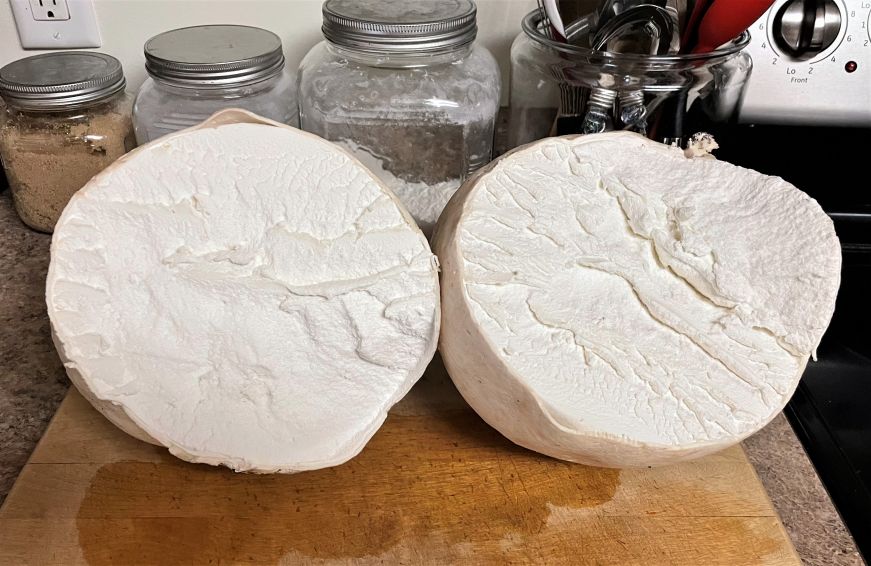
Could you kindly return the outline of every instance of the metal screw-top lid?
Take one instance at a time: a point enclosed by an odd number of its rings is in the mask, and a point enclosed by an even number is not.
[[[108,98],[124,89],[126,84],[121,64],[116,58],[102,53],[73,51],[41,54],[14,61],[0,69],[0,95],[9,104],[18,108],[30,110],[66,110],[84,107]]]
[[[477,35],[476,6],[472,0],[418,0],[406,2],[394,0],[326,0],[323,6],[323,35],[330,43],[357,51],[392,54],[418,54],[448,51],[471,43]]]
[[[175,86],[191,88],[222,88],[249,85],[280,74],[285,64],[280,37],[271,32],[255,27],[236,25],[204,25],[171,30],[153,37],[145,43],[146,69],[151,77],[158,81]]]

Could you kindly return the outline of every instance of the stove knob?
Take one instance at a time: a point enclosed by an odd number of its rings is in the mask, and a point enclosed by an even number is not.
[[[789,0],[776,12],[773,24],[773,32],[777,45],[789,56],[798,60],[810,59],[826,49],[835,41],[840,30],[842,19],[840,10],[834,0]]]

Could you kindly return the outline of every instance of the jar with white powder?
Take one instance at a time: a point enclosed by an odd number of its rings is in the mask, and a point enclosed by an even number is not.
[[[323,7],[323,33],[326,40],[315,46],[302,62],[299,73],[301,127],[334,142],[351,151],[397,194],[425,232],[429,233],[449,198],[470,174],[491,160],[494,126],[500,98],[500,72],[494,57],[484,48],[474,43],[477,31],[475,4],[470,0],[397,2],[389,0],[327,0]]]
[[[167,31],[149,39],[145,45],[146,69],[149,75],[138,92],[134,108],[134,124],[137,143],[142,144],[172,132],[198,124],[219,110],[230,108],[241,108],[281,123],[298,126],[297,88],[295,74],[286,67],[280,38],[272,32],[255,27],[236,25],[201,25]]]

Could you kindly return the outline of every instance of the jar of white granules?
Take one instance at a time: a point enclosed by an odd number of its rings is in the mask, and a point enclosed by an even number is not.
[[[424,231],[428,234],[452,194],[470,174],[491,160],[494,126],[500,98],[500,72],[494,57],[484,48],[474,43],[477,31],[475,4],[470,0],[397,2],[390,0],[327,0],[323,6],[323,34],[326,40],[315,46],[302,62],[299,73],[301,128],[335,142],[352,152],[398,195]]]

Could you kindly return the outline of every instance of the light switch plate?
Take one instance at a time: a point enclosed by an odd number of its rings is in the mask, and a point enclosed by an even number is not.
[[[9,0],[11,5],[22,47],[26,49],[55,49],[100,47],[102,43],[92,0],[28,0]]]

